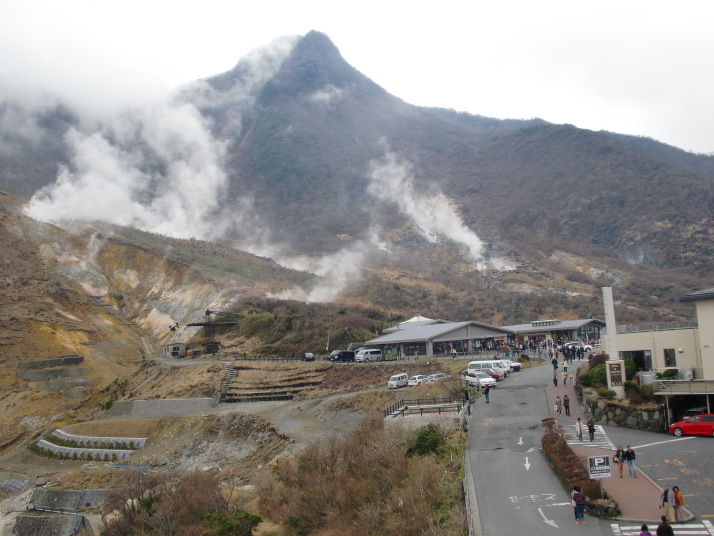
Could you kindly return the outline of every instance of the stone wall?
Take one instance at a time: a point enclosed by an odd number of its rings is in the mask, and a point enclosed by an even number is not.
[[[578,386],[576,391],[587,418],[592,416],[596,423],[606,426],[615,426],[652,432],[665,432],[664,408],[659,405],[648,407],[631,406],[621,401],[601,399],[597,396],[596,392],[590,389],[583,389]]]

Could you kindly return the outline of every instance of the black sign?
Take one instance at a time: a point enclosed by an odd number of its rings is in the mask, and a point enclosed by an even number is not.
[[[622,362],[608,362],[607,364],[609,368],[611,384],[611,386],[623,386],[623,377]]]
[[[611,473],[609,456],[588,457],[589,467],[589,475],[591,479],[607,478],[611,476]]]

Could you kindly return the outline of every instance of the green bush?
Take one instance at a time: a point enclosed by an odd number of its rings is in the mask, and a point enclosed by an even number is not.
[[[627,380],[624,384],[624,388],[626,393],[628,397],[633,395],[634,394],[640,395],[639,394],[639,386],[636,382],[631,380]]]
[[[445,439],[439,427],[433,424],[430,424],[417,430],[416,436],[414,442],[409,448],[407,452],[408,456],[420,455],[422,456],[437,453],[440,448],[446,443]]]
[[[625,359],[624,361],[626,376],[626,380],[632,380],[634,379],[638,369],[636,364],[633,360],[629,359]]]
[[[661,373],[657,372],[657,378],[666,380],[675,378],[678,374],[678,369],[674,369],[670,368]]]
[[[639,393],[641,397],[645,400],[650,401],[654,401],[654,390],[653,385],[639,385]]]
[[[604,398],[610,400],[614,399],[616,395],[616,392],[607,388],[608,387],[603,387],[598,390],[598,396],[602,398]]]
[[[518,358],[518,362],[523,363],[523,364],[530,363],[531,359],[530,358],[527,354],[521,354]]]

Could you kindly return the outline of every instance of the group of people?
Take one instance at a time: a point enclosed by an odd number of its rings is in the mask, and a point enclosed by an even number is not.
[[[630,445],[627,446],[627,449],[623,449],[622,445],[619,445],[613,457],[613,461],[618,467],[619,478],[623,478],[623,465],[627,463],[629,476],[637,478],[637,474],[635,464],[636,454]]]

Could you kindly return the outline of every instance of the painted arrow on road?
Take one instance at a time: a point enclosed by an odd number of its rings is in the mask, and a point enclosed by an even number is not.
[[[518,445],[523,445],[524,443],[522,439],[522,437],[519,437]]]
[[[538,510],[543,519],[544,522],[556,528],[559,528],[557,524],[552,520],[548,519],[543,512],[541,508],[538,508]]]
[[[531,465],[528,460],[528,457],[526,457],[525,460],[525,464],[526,470],[530,470],[529,469]]]

